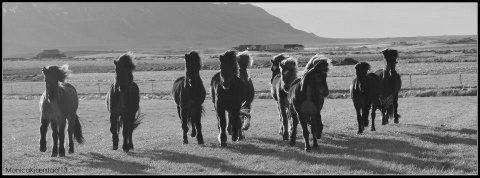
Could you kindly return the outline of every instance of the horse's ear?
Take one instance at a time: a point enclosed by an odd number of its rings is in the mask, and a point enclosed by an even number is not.
[[[46,74],[47,70],[46,67],[43,67],[42,69],[42,73],[45,74]]]
[[[114,60],[115,61],[113,61],[116,66],[118,64],[118,62]]]
[[[187,52],[185,55],[185,62],[188,57],[189,55]]]

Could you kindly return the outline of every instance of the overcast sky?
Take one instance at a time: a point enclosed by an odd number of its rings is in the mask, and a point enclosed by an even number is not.
[[[389,3],[250,3],[264,9],[269,13],[280,18],[294,27],[307,32],[311,32],[321,37],[342,38],[371,38],[394,37],[426,36],[449,35],[477,35],[477,25],[478,8],[477,3],[396,3],[393,2]]]

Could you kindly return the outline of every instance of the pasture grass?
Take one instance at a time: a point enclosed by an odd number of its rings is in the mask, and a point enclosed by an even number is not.
[[[321,114],[325,126],[322,138],[318,140],[320,148],[309,153],[304,152],[302,129],[298,125],[297,144],[292,147],[282,140],[278,132],[280,124],[274,100],[254,100],[251,127],[246,133],[246,140],[234,143],[228,135],[227,148],[220,147],[217,138],[218,132],[214,109],[210,100],[205,101],[206,114],[202,121],[205,144],[199,146],[194,138],[189,137],[189,145],[182,144],[181,129],[174,102],[170,100],[141,100],[140,104],[145,117],[142,124],[136,129],[133,135],[135,150],[127,154],[119,150],[111,150],[111,139],[108,116],[104,101],[94,100],[81,100],[78,111],[81,121],[86,143],[82,145],[75,144],[75,154],[67,154],[66,158],[50,157],[52,143],[49,129],[47,136],[47,152],[43,153],[39,152],[39,111],[38,100],[4,100],[2,118],[2,174],[13,174],[5,171],[9,168],[68,168],[62,174],[206,174],[278,174],[381,175],[413,174],[428,175],[478,175],[478,101],[476,97],[438,97],[434,98],[400,98],[399,103],[400,124],[390,124],[382,126],[378,112],[376,122],[377,131],[372,132],[368,126],[363,135],[357,135],[356,117],[352,102],[348,99],[326,100]]]

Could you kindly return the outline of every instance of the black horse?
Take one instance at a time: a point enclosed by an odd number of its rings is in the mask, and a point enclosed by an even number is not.
[[[371,131],[375,131],[375,113],[376,109],[380,109],[379,100],[379,96],[380,78],[373,73],[366,73],[370,70],[370,65],[366,62],[361,62],[355,65],[356,73],[356,78],[352,82],[350,89],[350,95],[353,101],[357,116],[358,128],[357,134],[363,133],[364,127],[368,126],[368,117],[370,108],[372,108],[372,113],[371,117],[372,121]]]
[[[132,61],[132,53],[127,53],[121,56],[120,56],[118,60],[114,60],[115,68],[115,80],[106,96],[106,103],[107,109],[110,113],[110,121],[111,125],[110,130],[112,134],[113,150],[117,150],[119,138],[118,136],[120,128],[123,126],[123,145],[122,147],[124,152],[129,152],[130,149],[134,150],[132,137],[133,131],[140,123],[140,112],[139,101],[140,103],[139,89],[137,85],[133,80],[133,76],[132,71],[136,68]]]
[[[399,123],[399,119],[400,115],[398,113],[398,95],[401,88],[401,80],[400,76],[396,71],[395,67],[397,62],[396,60],[398,56],[398,51],[393,49],[386,49],[382,51],[386,61],[386,65],[384,69],[377,70],[375,73],[381,80],[380,91],[380,104],[382,108],[382,125],[388,124],[388,119],[394,118],[394,123]]]
[[[282,87],[286,86],[282,84],[281,74],[280,67],[280,63],[289,57],[283,54],[278,55],[273,57],[271,61],[272,65],[271,67],[272,75],[270,85],[271,83],[271,94],[277,103],[277,107],[282,125],[279,130],[279,134],[282,136],[284,141],[288,141],[288,118],[287,114],[288,104],[287,95],[288,89]],[[294,67],[290,65],[289,70],[296,71],[289,74],[295,73],[295,79],[296,75],[297,68],[295,63]],[[293,64],[292,62],[288,62]]]
[[[185,54],[186,70],[185,76],[180,77],[176,79],[173,85],[172,94],[174,98],[175,102],[177,106],[177,111],[180,118],[182,124],[183,134],[183,143],[188,144],[187,132],[189,131],[188,124],[190,124],[192,128],[191,137],[197,137],[198,144],[202,144],[204,143],[203,139],[201,122],[201,118],[204,112],[204,109],[202,105],[204,101],[206,96],[206,92],[201,78],[199,72],[202,66],[200,57],[198,53],[193,51],[188,54]]]
[[[289,113],[292,120],[292,126],[290,136],[290,145],[295,145],[298,121],[301,124],[305,143],[305,151],[309,152],[311,148],[309,144],[309,136],[308,125],[312,125],[310,129],[313,137],[313,147],[318,149],[317,139],[321,138],[323,127],[322,119],[320,113],[324,103],[324,98],[328,96],[329,91],[326,79],[327,77],[327,73],[331,65],[330,59],[321,57],[312,61],[313,67],[308,67],[307,73],[304,73],[302,77],[293,81],[288,92]]]
[[[227,127],[226,118],[226,111],[228,111],[228,125],[232,124],[232,141],[238,141],[242,133],[241,128],[240,111],[243,104],[247,98],[244,91],[246,87],[239,76],[239,67],[237,59],[237,52],[230,50],[219,56],[220,60],[220,72],[217,73],[212,77],[210,86],[212,98],[216,111],[218,122],[219,131],[220,131],[218,138],[222,147],[225,147],[227,138],[226,131]]]
[[[240,141],[241,140],[245,138],[245,136],[244,131],[248,130],[249,126],[250,126],[251,114],[251,105],[253,101],[255,93],[254,86],[252,81],[248,73],[247,69],[248,67],[253,65],[253,58],[249,55],[247,51],[242,52],[237,54],[237,58],[239,66],[239,77],[243,83],[245,87],[243,91],[245,95],[246,99],[242,106],[240,111],[240,115],[242,127],[241,132],[242,132],[239,136]],[[227,130],[231,135],[231,123],[229,123]]]
[[[40,133],[41,136],[40,141],[40,152],[46,152],[46,135],[49,123],[51,125],[53,142],[52,157],[56,157],[59,153],[59,157],[64,157],[65,153],[64,142],[66,121],[68,120],[69,153],[74,153],[74,139],[80,144],[84,142],[84,139],[82,134],[82,130],[77,113],[78,105],[78,97],[75,87],[64,81],[70,73],[68,63],[60,67],[56,66],[48,66],[43,68],[42,72],[45,76],[45,80],[46,88],[40,99],[41,122]]]

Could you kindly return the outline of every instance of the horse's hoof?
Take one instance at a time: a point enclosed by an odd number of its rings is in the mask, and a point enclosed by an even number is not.
[[[61,151],[59,154],[59,157],[65,157],[65,152],[62,153]]]
[[[51,157],[57,157],[58,153],[56,152],[52,152]]]
[[[306,153],[307,152],[311,152],[311,148],[305,148]]]
[[[290,141],[289,144],[291,146],[293,146],[297,143],[294,141]]]
[[[400,122],[397,120],[393,122],[396,124],[398,124]]]
[[[72,147],[71,149],[70,147],[68,153],[70,154],[74,153],[74,148]]]
[[[115,150],[119,149],[118,148],[118,145],[113,145],[112,149]]]
[[[371,131],[376,131],[376,129],[374,128],[372,128]]]
[[[47,150],[46,146],[40,146],[40,150],[41,152],[45,152]]]
[[[364,133],[360,131],[359,132],[358,130],[357,135],[362,135]]]
[[[124,152],[128,153],[129,151],[129,146],[127,145],[123,145],[122,148]]]
[[[198,144],[201,145],[205,144],[204,143],[204,141],[202,140],[198,140]]]
[[[59,156],[61,157],[65,157],[65,149],[64,148],[60,148],[59,151]]]
[[[183,140],[183,144],[188,144],[188,140]]]
[[[221,147],[226,147],[227,145],[226,141],[225,143],[224,141],[222,144],[221,142]]]
[[[191,137],[195,137],[196,136],[196,132],[193,132],[192,130]]]
[[[319,147],[319,145],[317,144],[315,144],[311,147],[314,149],[318,149]]]
[[[134,148],[133,144],[129,144],[129,148],[132,150],[134,150]]]

